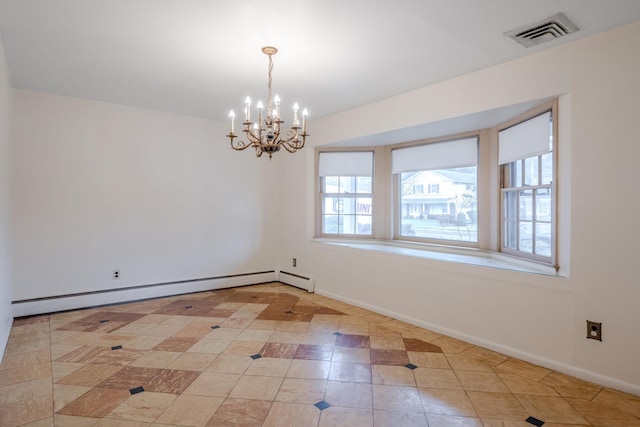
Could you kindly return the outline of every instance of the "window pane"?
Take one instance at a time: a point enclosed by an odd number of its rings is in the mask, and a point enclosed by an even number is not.
[[[519,160],[520,161],[516,161],[513,163],[515,171],[515,181],[514,185],[511,186],[515,187],[521,187],[523,186],[522,177],[522,165],[523,161]]]
[[[340,233],[340,229],[342,228],[342,221],[343,217],[336,215],[322,215],[322,232],[329,234],[336,234]]]
[[[505,214],[505,219],[518,219],[517,212],[517,193],[514,191],[507,191],[503,193],[503,203],[504,203],[503,207]]]
[[[345,215],[351,215],[355,214],[355,200],[354,198],[346,197],[340,197],[339,200],[340,209],[341,210],[337,211]]]
[[[400,173],[400,228],[399,232],[400,236],[472,242],[477,242],[477,167],[472,167],[427,171]]]
[[[551,223],[536,223],[536,238],[535,253],[544,256],[551,256]]]
[[[541,161],[542,171],[541,169],[542,179],[541,184],[546,185],[551,184],[553,175],[553,164],[552,166],[553,155],[552,153],[548,153],[541,156]]]
[[[525,166],[524,173],[525,185],[529,186],[533,186],[538,185],[538,178],[539,174],[538,165],[538,156],[525,159]]]
[[[340,231],[341,233],[346,234],[356,234],[355,216],[353,215],[346,215],[342,217],[343,219],[343,227]]]
[[[370,235],[372,232],[371,228],[372,222],[372,217],[370,216],[359,215],[356,217],[357,221],[357,227],[356,234],[361,234]]]
[[[327,193],[336,193],[338,192],[339,184],[339,177],[335,176],[327,176],[322,180],[323,184],[323,187],[322,192]]]
[[[533,253],[533,244],[532,227],[532,223],[528,222],[521,222],[519,225],[519,245],[518,250],[529,253]]]
[[[339,212],[335,208],[338,204],[338,199],[337,198],[329,197],[325,197],[327,196],[323,197],[322,212],[324,214],[335,214]]]
[[[533,203],[532,197],[533,193],[531,190],[524,190],[519,192],[519,220],[532,220],[533,207],[532,203]]]
[[[515,221],[504,221],[504,228],[503,245],[508,248],[517,249],[518,237],[518,223]]]
[[[356,193],[365,193],[370,194],[372,191],[372,178],[370,177],[356,177]]]
[[[536,221],[542,221],[551,222],[551,190],[548,188],[544,188],[536,190]]]
[[[354,193],[355,191],[355,181],[356,177],[347,177],[341,176],[343,177],[339,177],[339,187],[338,191],[341,193]]]

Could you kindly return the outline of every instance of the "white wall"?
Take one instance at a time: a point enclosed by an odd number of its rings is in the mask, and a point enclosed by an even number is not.
[[[289,265],[291,257],[299,259],[296,273],[316,277],[316,291],[354,302],[550,367],[640,395],[640,341],[638,331],[640,320],[640,263],[635,259],[640,235],[640,175],[637,119],[640,82],[636,75],[640,67],[640,21],[627,26],[365,106],[310,123],[311,144],[323,145],[563,94],[560,112],[560,208],[564,215],[560,224],[563,250],[570,249],[570,257],[559,261],[570,265],[569,278],[559,278],[366,251],[311,242],[313,231],[313,152],[309,149],[304,156],[292,156],[280,182],[291,182],[304,175],[304,183],[291,186],[281,195],[283,204],[281,265]],[[586,319],[603,322],[604,342],[586,339]]]
[[[3,354],[13,319],[11,307],[11,296],[12,292],[11,281],[11,262],[10,258],[11,242],[10,215],[11,211],[10,188],[10,133],[12,109],[12,87],[10,74],[6,60],[3,42],[0,37],[0,355]]]
[[[277,228],[269,225],[276,222],[277,188],[262,184],[277,179],[277,169],[265,158],[256,159],[253,153],[232,151],[226,138],[226,124],[203,119],[126,106],[24,91],[14,90],[13,156],[14,301],[176,281],[273,270],[277,260]],[[113,269],[120,269],[121,279],[112,280]]]

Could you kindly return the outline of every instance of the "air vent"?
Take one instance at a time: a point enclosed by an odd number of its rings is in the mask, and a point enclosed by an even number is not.
[[[528,48],[534,46],[563,37],[574,32],[579,31],[579,28],[568,19],[563,13],[559,13],[551,17],[530,25],[523,26],[503,34],[522,45]]]

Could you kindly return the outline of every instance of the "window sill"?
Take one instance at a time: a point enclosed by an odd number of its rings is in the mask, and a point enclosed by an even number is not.
[[[472,248],[465,248],[401,241],[371,240],[351,240],[320,238],[314,238],[313,242],[372,251],[384,252],[399,255],[417,257],[427,259],[466,264],[541,275],[563,277],[553,267],[495,252]]]

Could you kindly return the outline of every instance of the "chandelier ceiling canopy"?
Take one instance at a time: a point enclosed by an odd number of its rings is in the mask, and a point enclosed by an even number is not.
[[[235,150],[244,150],[250,147],[256,149],[256,156],[259,157],[266,152],[270,158],[283,147],[289,152],[293,153],[304,147],[305,141],[308,135],[306,131],[308,112],[306,108],[302,110],[302,124],[300,124],[298,103],[293,104],[293,119],[292,126],[288,129],[283,127],[284,122],[280,113],[280,99],[277,94],[272,99],[272,76],[273,64],[272,57],[278,50],[274,47],[268,46],[262,48],[262,52],[267,55],[269,60],[268,77],[268,94],[266,112],[264,112],[264,106],[260,100],[256,105],[257,113],[257,121],[251,121],[251,99],[248,95],[245,100],[243,128],[241,132],[245,132],[246,141],[239,140],[233,141],[239,136],[235,134],[235,114],[233,110],[229,113],[230,123],[230,133],[226,136],[230,138],[231,147]]]

